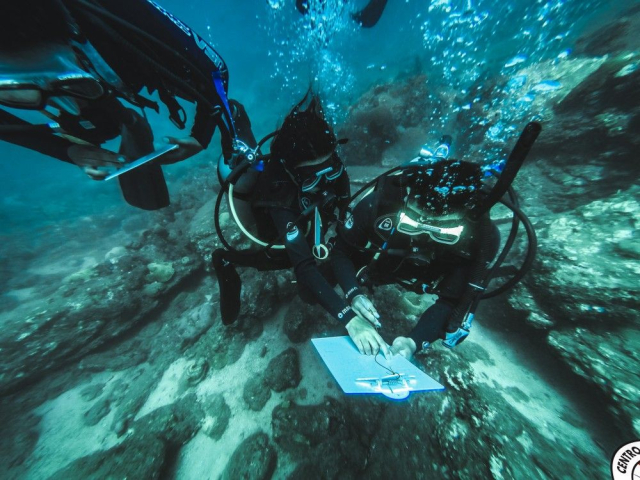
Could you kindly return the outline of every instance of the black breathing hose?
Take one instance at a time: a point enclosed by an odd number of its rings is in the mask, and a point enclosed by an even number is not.
[[[492,291],[482,295],[481,299],[485,299],[492,298],[508,290],[518,283],[530,269],[535,259],[537,251],[537,237],[533,226],[527,216],[517,207],[507,200],[503,199],[499,202],[514,212],[523,225],[527,234],[528,240],[528,249],[523,264],[513,277],[504,284]],[[496,270],[498,266],[497,261],[492,270],[492,272]]]
[[[471,213],[475,219],[479,218],[492,208],[503,196],[507,192],[524,161],[542,129],[541,125],[536,122],[530,122],[524,129],[510,154],[503,172],[500,175],[498,181],[482,204]]]

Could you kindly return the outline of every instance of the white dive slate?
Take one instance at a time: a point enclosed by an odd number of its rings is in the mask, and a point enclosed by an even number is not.
[[[400,355],[394,355],[388,362],[381,353],[375,357],[360,354],[356,347],[348,336],[311,339],[312,342],[329,370],[345,393],[350,394],[375,394],[380,393],[390,398],[397,399],[404,399],[413,391],[441,391],[445,388]]]

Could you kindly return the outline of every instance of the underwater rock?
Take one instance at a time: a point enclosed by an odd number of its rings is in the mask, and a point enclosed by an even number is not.
[[[632,112],[637,113],[640,106],[640,86],[638,86],[638,78],[640,78],[640,70],[628,69],[629,74],[620,74],[631,64],[640,62],[640,55],[632,53],[633,54],[622,54],[604,61],[600,67],[570,92],[556,107],[556,111],[561,114],[578,113],[582,115],[596,115],[609,109],[614,108],[622,112]]]
[[[267,435],[263,432],[257,432],[252,435],[242,442],[232,455],[221,477],[221,480],[234,480],[238,479],[255,480],[269,480],[272,476],[277,463],[277,452],[271,444]]]
[[[212,314],[211,308],[207,305],[203,305],[198,308],[195,308],[183,314],[176,318],[172,326],[173,333],[175,341],[179,341],[181,349],[185,349],[195,343],[210,329],[216,319]],[[189,302],[185,302],[185,309],[191,306]]]
[[[201,336],[187,351],[189,356],[199,356],[207,359],[211,368],[215,370],[220,370],[227,366],[236,362],[241,356],[248,342],[258,337],[262,330],[262,324],[255,322],[251,322],[252,329],[244,330],[236,326],[226,327],[220,323],[216,324],[209,330],[206,335]]]
[[[271,360],[264,373],[264,381],[267,386],[276,392],[281,392],[288,389],[297,387],[300,382],[301,378],[299,363],[298,353],[295,348],[291,347],[286,350]]]
[[[231,415],[231,410],[224,398],[223,395],[217,395],[210,398],[205,398],[202,402],[202,406],[206,416],[201,430],[208,436],[214,440],[219,440],[227,429]]]
[[[634,187],[602,200],[594,201],[572,211],[551,216],[548,222],[538,227],[539,242],[544,248],[539,249],[536,265],[525,279],[525,292],[514,294],[511,304],[516,308],[537,313],[553,320],[547,342],[566,362],[571,369],[599,391],[602,398],[610,398],[609,409],[618,428],[627,435],[640,435],[640,425],[632,423],[640,416],[638,402],[629,400],[635,391],[640,391],[640,373],[631,366],[639,362],[636,352],[639,332],[637,300],[640,296],[640,287],[637,281],[638,259],[619,254],[619,244],[634,239],[636,226],[640,223],[640,188]]]
[[[334,399],[326,398],[320,405],[302,406],[290,401],[286,401],[275,407],[272,413],[273,438],[280,447],[297,459],[306,459],[301,463],[309,463],[315,466],[321,478],[364,478],[359,476],[366,466],[369,452],[360,439],[366,436],[352,427],[359,422],[352,424],[352,420],[349,416],[349,410],[343,403]]]
[[[285,316],[283,328],[284,332],[290,341],[298,344],[307,341],[315,335],[321,333],[331,332],[335,331],[338,334],[342,334],[343,328],[329,316],[323,308],[318,305],[309,305],[304,303],[299,297],[295,297],[290,303]]]
[[[121,436],[130,425],[138,412],[142,408],[158,381],[158,374],[148,368],[140,368],[134,373],[127,377],[127,381],[117,381],[111,390],[109,397],[115,410],[111,426],[111,429]]]
[[[574,53],[579,55],[602,56],[622,51],[628,51],[637,48],[637,40],[640,35],[640,12],[636,6],[624,12],[608,24],[604,26],[600,26],[594,31],[589,31],[582,35],[575,43]]]
[[[82,269],[52,287],[56,290],[48,298],[48,303],[29,302],[21,305],[10,314],[0,333],[0,347],[3,353],[3,362],[0,366],[0,394],[13,390],[66,363],[77,361],[98,348],[139,324],[172,292],[180,288],[186,280],[202,268],[201,259],[187,265],[178,262],[173,264],[168,260],[192,254],[187,244],[166,246],[153,237],[148,237],[143,247],[136,254],[136,263],[131,265],[112,264],[109,260],[92,267]],[[148,274],[165,281],[149,284],[145,278]],[[161,265],[151,275],[145,267],[150,264]]]
[[[104,259],[113,263],[117,263],[119,258],[120,258],[128,254],[128,252],[126,248],[121,246],[116,246],[118,247],[114,247],[105,254]]]
[[[640,437],[640,405],[637,400],[640,396],[640,373],[637,367],[640,363],[640,356],[636,347],[640,341],[640,329],[630,324],[628,327],[619,326],[608,332],[595,332],[582,328],[560,331],[552,331],[548,338],[549,344],[557,350],[568,363],[574,372],[596,387],[608,400],[607,407],[623,438]]]
[[[428,307],[432,303],[435,301],[435,297],[428,295],[419,295],[408,292],[396,285],[389,285],[377,288],[371,298],[375,305],[378,312],[383,320],[382,325],[381,334],[386,338],[395,338],[401,335],[406,335],[413,327],[417,320]]]
[[[441,100],[429,94],[426,76],[418,75],[404,80],[375,86],[363,95],[351,109],[343,127],[340,131],[340,136],[349,138],[349,142],[342,147],[341,154],[347,165],[381,165],[387,151],[397,143],[404,146],[396,146],[392,157],[401,156],[395,161],[404,161],[414,157],[426,140],[425,134],[429,129],[429,120],[442,114]],[[414,134],[417,130],[423,132],[422,136]]]
[[[146,277],[147,281],[152,282],[156,282],[165,283],[169,281],[174,276],[175,271],[171,262],[158,263],[154,262],[147,265],[149,273]]]
[[[546,191],[539,201],[554,211],[570,210],[585,203],[585,196],[590,199],[606,198],[637,183],[640,168],[635,153],[640,146],[640,69],[622,76],[618,75],[634,62],[640,62],[640,55],[636,53],[621,54],[617,56],[591,60],[593,66],[598,66],[585,77],[586,70],[580,74],[580,81],[561,98],[549,99],[553,114],[544,124],[543,131],[532,151],[531,158],[542,160],[540,172],[543,176],[536,183]],[[586,62],[590,60],[575,60]]]
[[[318,466],[312,463],[306,462],[305,463],[299,464],[291,474],[287,478],[287,480],[296,480],[300,479],[311,480],[325,480],[326,477],[322,474]]]
[[[292,272],[286,270],[269,272],[261,272],[254,269],[241,269],[241,275],[243,283],[241,298],[241,306],[240,317],[244,317],[252,320],[257,320],[261,322],[273,315],[277,309],[281,307],[284,302],[290,300],[294,294],[295,288],[288,279],[292,278]]]
[[[13,469],[22,466],[34,451],[38,443],[40,436],[40,423],[41,417],[31,413],[9,418],[3,417],[3,426],[6,432],[11,432],[11,435],[4,435],[0,436],[0,448],[4,465],[0,470],[0,477],[5,468]],[[15,477],[11,477],[7,474],[7,478],[24,478],[17,474]]]
[[[333,399],[327,399],[321,405],[301,406],[289,401],[284,402],[276,406],[272,413],[272,420],[273,438],[284,450],[299,458],[309,454],[312,449],[335,435],[341,434],[346,422],[344,408],[341,403]]]
[[[261,411],[271,397],[271,390],[265,383],[264,378],[260,375],[256,375],[249,378],[245,384],[243,390],[243,399],[249,408],[254,411]]]
[[[83,400],[88,401],[92,401],[99,397],[103,392],[106,385],[105,383],[99,383],[95,384],[92,384],[88,386],[81,390],[80,395]]]
[[[77,460],[60,470],[50,477],[50,480],[85,480],[89,478],[115,478],[123,479],[127,478],[145,480],[153,480],[158,478],[165,462],[166,446],[164,442],[154,435],[147,434],[133,436],[117,446],[105,451],[100,451]]]
[[[184,373],[184,381],[188,387],[192,387],[198,384],[205,378],[207,373],[209,370],[209,365],[207,360],[203,357],[199,357],[191,361],[187,367]]]
[[[108,370],[117,371],[133,367],[146,361],[149,357],[148,345],[144,345],[138,341],[134,341],[125,348],[115,347],[108,352],[101,352],[88,355],[80,361],[78,367],[82,370],[92,372],[100,372]]]
[[[155,410],[134,422],[132,427],[136,435],[154,435],[171,445],[177,447],[182,445],[192,438],[199,429],[204,418],[204,414],[194,393],[181,398],[178,402],[161,407]]]
[[[601,478],[606,476],[608,467],[589,451],[582,450],[576,445],[567,445],[551,440],[541,434],[534,418],[526,418],[511,406],[497,389],[477,382],[466,355],[479,356],[471,351],[482,347],[465,344],[465,349],[454,355],[443,349],[432,349],[426,361],[426,371],[435,372],[434,378],[446,387],[445,392],[411,396],[407,401],[386,409],[378,424],[370,450],[376,454],[371,455],[363,477],[374,479],[393,478],[397,473],[397,465],[403,465],[403,479],[448,478],[475,478],[546,479],[564,475],[574,470],[576,458],[580,459],[580,478]]]
[[[98,424],[102,419],[110,413],[111,409],[111,405],[109,399],[101,399],[93,404],[84,414],[83,417],[85,425],[90,426],[94,426]]]
[[[617,252],[619,243],[633,238],[636,225],[640,223],[640,188],[636,187],[618,193],[606,200],[594,201],[569,213],[558,214],[555,219],[538,229],[538,235],[545,248],[538,252],[538,265],[527,284],[540,307],[551,315],[564,319],[563,326],[570,324],[587,326],[606,325],[610,326],[627,324],[637,311],[636,300],[640,292],[637,281],[637,260],[619,256]]]

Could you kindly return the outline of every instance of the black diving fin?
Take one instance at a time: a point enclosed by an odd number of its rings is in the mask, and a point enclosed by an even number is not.
[[[124,199],[131,205],[138,208],[146,210],[157,210],[165,207],[170,204],[170,200],[167,186],[161,166],[156,164],[146,164],[136,169],[118,176],[120,186]]]
[[[125,200],[132,206],[146,210],[155,210],[163,208],[170,204],[169,193],[161,166],[153,163],[146,163],[117,177]],[[139,158],[150,154],[154,151],[152,131],[146,119],[130,109],[132,121],[124,125],[122,132],[122,141],[119,152],[128,158]]]
[[[376,25],[382,15],[387,3],[387,0],[371,0],[363,9],[353,14],[352,13],[352,18],[364,28],[370,28]]]

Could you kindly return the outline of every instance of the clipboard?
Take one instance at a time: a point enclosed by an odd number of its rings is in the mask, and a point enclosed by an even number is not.
[[[442,391],[446,388],[426,374],[401,355],[395,355],[388,361],[380,354],[376,356],[363,355],[359,352],[349,336],[312,339],[312,343],[332,375],[345,394],[381,394],[389,398],[399,400],[407,398],[411,392]]]

